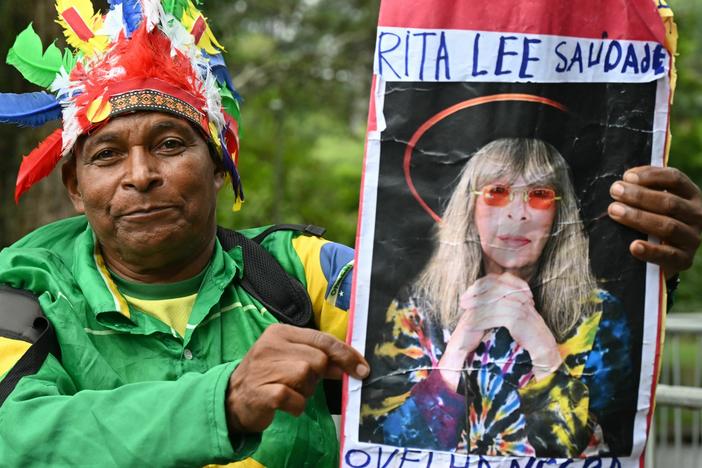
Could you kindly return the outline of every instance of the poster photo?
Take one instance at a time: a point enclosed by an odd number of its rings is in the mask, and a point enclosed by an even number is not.
[[[571,2],[491,2],[489,7],[442,1],[440,13],[432,3],[385,0],[381,4],[359,226],[351,342],[371,362],[371,374],[365,381],[346,381],[342,460],[345,467],[532,467],[549,465],[577,467],[639,467],[642,463],[654,396],[664,303],[659,268],[635,260],[627,251],[630,243],[642,235],[608,219],[609,188],[628,168],[666,162],[672,62],[669,10],[650,0],[627,2],[592,1],[578,7]],[[617,9],[637,9],[638,15],[618,15]],[[560,13],[559,21],[545,21]]]

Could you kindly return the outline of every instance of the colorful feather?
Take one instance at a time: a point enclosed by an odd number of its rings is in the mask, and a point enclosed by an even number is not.
[[[209,61],[209,65],[212,72],[217,78],[218,83],[223,86],[226,86],[230,92],[232,96],[236,101],[241,102],[241,97],[235,88],[230,74],[223,57],[222,54],[210,55],[206,53],[206,57]]]
[[[96,32],[96,35],[105,36],[112,42],[119,40],[120,35],[127,35],[126,26],[124,22],[123,8],[121,4],[118,4],[110,9],[104,17],[102,28]]]
[[[162,0],[162,5],[165,12],[170,14],[180,21],[184,13],[189,6],[188,0]]]
[[[160,22],[161,18],[161,14],[162,8],[159,0],[142,0],[143,16],[147,25],[147,31],[151,32]]]
[[[223,143],[221,147],[222,149],[222,158],[225,169],[230,178],[235,198],[233,207],[233,211],[239,211],[244,200],[244,195],[241,180],[236,165],[238,149],[238,144],[224,143],[228,137],[227,133],[231,132],[231,128],[227,127],[220,134],[220,139]],[[234,150],[233,154],[230,150]]]
[[[44,52],[41,40],[30,24],[23,32],[18,35],[13,46],[8,53],[7,63],[13,66],[30,82],[47,89],[52,83],[63,66],[65,68],[73,68],[75,60],[69,50],[63,57],[59,49],[53,44],[49,45]]]
[[[139,26],[143,18],[143,12],[141,0],[109,0],[110,10],[114,10],[119,5],[121,5],[122,9],[123,22],[127,33],[127,37],[131,37],[131,35]]]
[[[218,88],[221,96],[222,107],[226,112],[231,117],[238,122],[240,118],[240,109],[239,102],[234,96],[228,88],[220,84]]]
[[[92,56],[97,52],[103,52],[107,47],[109,40],[108,36],[98,35],[95,33],[103,28],[103,17],[99,12],[95,13],[91,0],[56,0],[56,9],[58,13],[58,17],[57,21],[62,27],[67,41],[74,49],[79,50],[88,56]]]
[[[219,54],[224,48],[216,39],[204,16],[196,7],[191,0],[187,0],[187,5],[180,20],[185,28],[194,36],[196,45],[211,55]]]
[[[50,121],[61,119],[61,107],[59,103],[53,95],[43,92],[37,92],[33,93],[20,94],[6,93],[0,93],[0,123],[11,123],[22,126],[38,127]]]
[[[20,198],[31,186],[51,173],[61,158],[62,152],[62,129],[57,129],[50,135],[35,149],[27,156],[23,158],[16,181],[15,198],[17,204]]]

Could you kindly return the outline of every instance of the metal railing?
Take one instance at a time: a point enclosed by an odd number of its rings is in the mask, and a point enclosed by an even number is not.
[[[699,468],[702,464],[702,313],[680,314],[673,313],[667,316],[665,345],[662,352],[662,361],[661,374],[656,396],[656,408],[647,447],[646,468],[665,467]]]

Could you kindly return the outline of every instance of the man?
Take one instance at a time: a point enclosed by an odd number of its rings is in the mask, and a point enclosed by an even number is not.
[[[194,466],[241,461],[243,467],[337,466],[338,459],[336,435],[319,381],[323,377],[339,378],[344,371],[359,379],[369,374],[367,363],[358,352],[341,341],[345,333],[347,304],[333,293],[339,286],[349,293],[349,251],[310,235],[281,230],[266,237],[262,244],[288,273],[305,284],[313,305],[316,330],[281,325],[240,283],[245,267],[239,247],[225,251],[216,235],[215,213],[216,195],[228,174],[241,194],[231,155],[236,153],[234,124],[203,88],[208,79],[196,81],[198,69],[190,64],[188,41],[172,31],[173,19],[164,12],[153,18],[145,7],[141,23],[135,27],[125,20],[124,30],[104,56],[70,72],[71,86],[58,94],[66,99],[61,150],[68,159],[62,168],[65,187],[80,216],[41,228],[0,254],[0,283],[38,294],[43,311],[56,330],[61,356],[49,355],[37,371],[23,376],[0,408],[0,460],[7,466]],[[699,191],[686,177],[673,169],[640,168],[630,171],[612,190],[616,201],[610,208],[612,219],[663,239],[664,246],[637,240],[631,248],[635,257],[662,265],[671,276],[689,265],[699,242],[702,208]],[[0,337],[1,375],[7,373],[29,348],[29,343],[8,335]],[[51,159],[54,150],[42,149],[37,155]]]
[[[229,176],[239,198],[242,194],[234,165],[237,143],[234,100],[221,101],[233,93],[212,49],[207,57],[201,52],[214,42],[191,3],[186,11],[163,11],[158,2],[144,2],[138,22],[118,8],[111,11],[104,24],[122,24],[103,44],[80,28],[86,26],[65,1],[57,4],[69,41],[86,55],[72,70],[59,70],[53,84],[64,108],[64,125],[59,138],[51,137],[24,160],[17,183],[21,193],[64,153],[63,178],[73,204],[84,216],[49,225],[31,234],[0,255],[0,283],[35,293],[56,331],[61,356],[50,354],[36,371],[26,373],[0,407],[0,458],[2,466],[197,466],[248,459],[243,466],[336,466],[339,446],[320,382],[323,377],[340,378],[343,371],[362,379],[370,371],[362,355],[340,340],[345,337],[347,300],[331,292],[350,285],[351,250],[302,233],[281,230],[265,237],[263,246],[289,274],[303,284],[312,301],[315,328],[334,334],[283,325],[240,284],[247,268],[239,246],[225,251],[216,237],[215,211],[216,195]],[[0,339],[0,376],[6,375],[31,346],[19,335],[5,332]],[[42,100],[42,108],[52,108],[45,93],[28,97],[23,106]]]

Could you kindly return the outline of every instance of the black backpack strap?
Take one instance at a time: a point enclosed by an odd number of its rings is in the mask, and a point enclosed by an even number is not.
[[[27,351],[0,382],[0,405],[2,405],[23,376],[36,374],[50,352],[60,360],[60,350],[53,327],[41,310],[37,297],[28,292],[0,285],[0,336],[32,343]]]
[[[217,236],[225,250],[230,250],[236,246],[241,246],[244,260],[244,277],[241,283],[245,290],[258,300],[282,323],[306,327],[313,327],[313,315],[309,295],[301,283],[289,275],[271,255],[258,244],[271,233],[282,230],[292,230],[320,237],[324,234],[325,229],[314,225],[278,224],[271,226],[250,240],[238,232],[218,227]],[[328,407],[332,414],[340,414],[342,405],[342,392],[341,381],[324,379],[323,383]]]
[[[317,237],[321,237],[325,234],[326,230],[325,228],[310,224],[306,225],[300,224],[277,224],[269,227],[256,236],[251,239],[259,244],[271,233],[282,230],[291,230],[300,232],[306,234],[312,235]]]
[[[310,327],[313,322],[313,315],[311,302],[305,287],[297,280],[288,275],[276,259],[255,241],[247,238],[238,232],[218,227],[217,236],[225,250],[230,250],[239,245],[242,250],[244,266],[243,278],[240,283],[244,289],[261,303],[282,323],[303,327]]]

